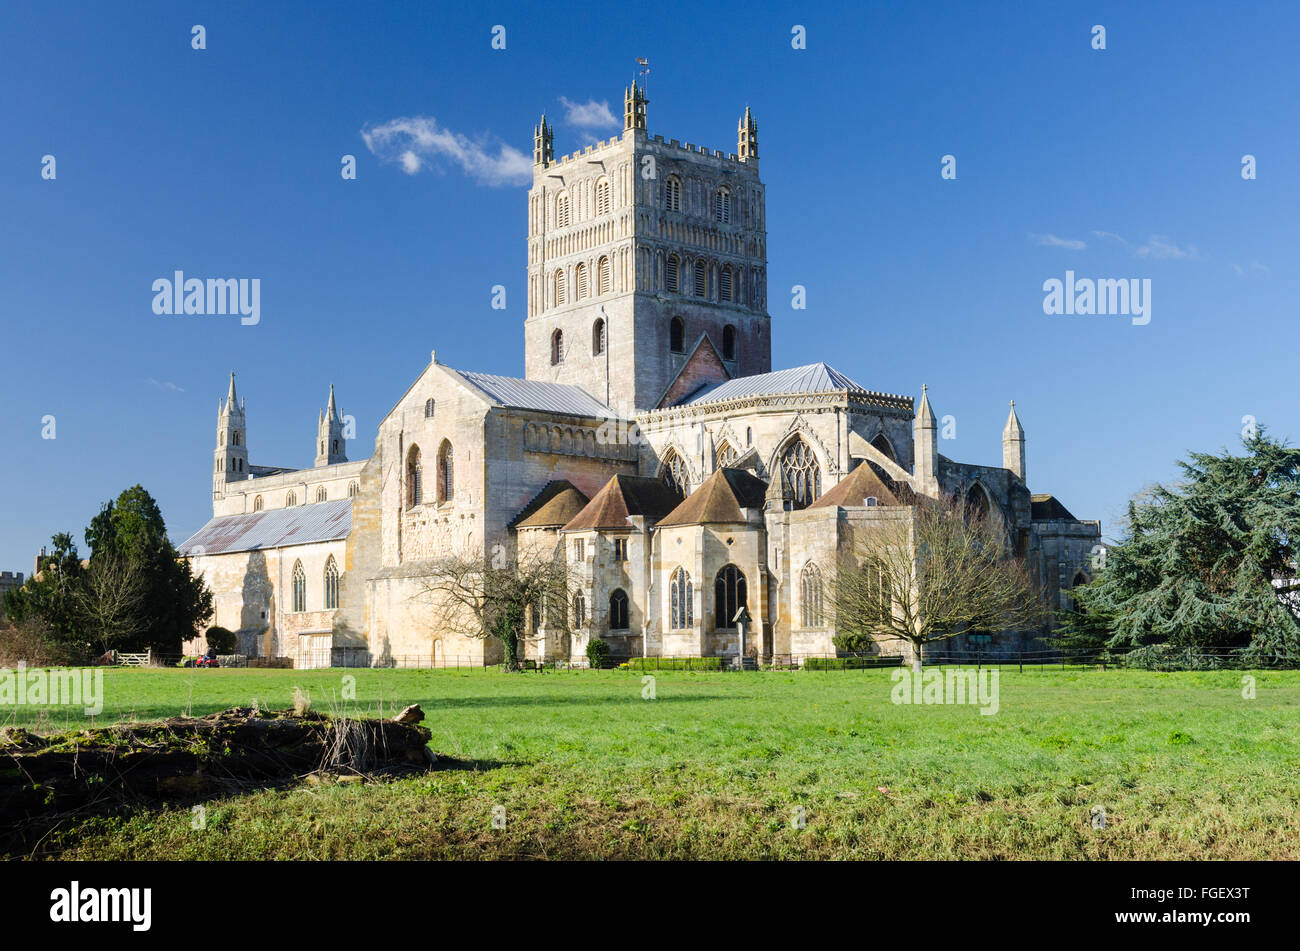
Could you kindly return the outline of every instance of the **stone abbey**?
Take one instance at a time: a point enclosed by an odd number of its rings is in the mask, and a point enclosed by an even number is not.
[[[736,152],[726,153],[647,134],[647,98],[635,84],[626,90],[623,133],[557,160],[546,117],[534,128],[533,183],[529,191],[524,377],[498,377],[430,362],[379,425],[370,458],[350,462],[334,391],[318,417],[316,465],[306,470],[254,465],[249,458],[247,415],[232,378],[219,410],[213,468],[213,518],[181,547],[214,590],[215,624],[237,631],[244,654],[291,657],[300,667],[352,662],[419,666],[492,662],[502,655],[499,642],[445,629],[428,595],[430,568],[441,557],[545,552],[566,560],[571,597],[563,624],[540,613],[529,618],[525,656],[557,661],[580,660],[591,637],[607,640],[614,656],[735,656],[742,641],[734,619],[742,606],[750,616],[743,647],[758,658],[835,652],[829,593],[843,539],[884,519],[905,517],[912,498],[958,495],[977,508],[1000,511],[1013,546],[1056,606],[1087,577],[1100,523],[1076,519],[1056,498],[1029,491],[1023,430],[1013,406],[1002,434],[1002,467],[961,464],[939,454],[937,420],[924,386],[919,398],[870,390],[825,363],[773,370],[767,291],[765,194],[760,172],[758,124],[748,109],[739,122]],[[881,652],[905,652],[904,644],[884,641]]]

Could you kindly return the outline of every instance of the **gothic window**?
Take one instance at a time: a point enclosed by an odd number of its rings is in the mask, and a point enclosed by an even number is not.
[[[611,289],[611,266],[609,258],[606,255],[599,258],[597,265],[597,295],[603,295],[608,294]]]
[[[412,445],[407,455],[406,470],[406,503],[408,509],[422,504],[422,466],[420,448],[416,445]]]
[[[724,360],[733,361],[736,359],[737,342],[737,329],[732,325],[728,325],[724,327],[722,345],[722,355]]]
[[[702,298],[707,296],[707,275],[708,263],[702,260],[696,260],[694,264],[693,274],[694,278],[694,295]]]
[[[673,317],[670,323],[670,351],[674,353],[680,353],[684,352],[684,347],[685,329],[684,320],[680,317]]]
[[[564,271],[562,269],[555,271],[554,280],[553,306],[563,306],[566,302],[566,283]]]
[[[291,491],[286,494],[286,507],[291,507],[296,505],[296,496],[294,492]]]
[[[731,195],[729,189],[723,188],[715,192],[714,201],[714,214],[717,221],[723,223],[730,223],[731,219]]]
[[[747,427],[746,432],[746,443],[747,447],[752,446],[752,427]]]
[[[735,463],[738,457],[737,451],[731,446],[729,442],[724,441],[717,449],[715,454],[717,467],[721,468],[730,467]]]
[[[890,442],[882,431],[872,439],[871,445],[893,461],[897,461],[894,451]]]
[[[628,542],[626,538],[617,538],[613,540],[614,554],[614,562],[621,563],[628,561]]]
[[[438,482],[437,489],[439,502],[447,502],[452,500],[454,495],[454,460],[452,444],[445,439],[439,447],[437,477]]]
[[[668,293],[678,293],[680,288],[680,263],[679,258],[675,255],[669,255],[665,262],[665,288]]]
[[[359,493],[359,484],[356,482],[350,482],[348,489],[348,498],[355,498]]]
[[[684,569],[679,567],[672,573],[670,581],[670,597],[671,601],[670,618],[670,628],[678,630],[688,628],[693,625],[693,586],[689,575]]]
[[[823,621],[823,591],[821,573],[815,563],[808,562],[801,573],[801,591],[802,625],[805,629],[822,627]]]
[[[719,571],[715,580],[715,628],[720,629],[734,629],[737,625],[735,617],[740,608],[747,605],[747,586],[745,576],[734,564],[728,564]]]
[[[725,266],[720,269],[719,276],[719,300],[723,302],[733,302],[734,280],[732,268]]]
[[[682,185],[680,179],[675,176],[671,176],[666,180],[665,187],[665,205],[668,211],[681,212],[681,197]]]
[[[426,419],[435,417],[435,401],[432,397],[425,401],[424,408],[424,416]]]
[[[242,473],[244,470],[244,460],[240,459],[235,461],[237,461],[237,467],[238,471]]]
[[[573,604],[573,614],[575,627],[580,628],[584,627],[586,623],[586,610],[585,599],[582,593],[580,592],[574,595]]]
[[[981,520],[987,516],[989,511],[989,498],[983,487],[977,483],[968,490],[965,500],[965,512],[967,517],[977,520]]]
[[[241,445],[240,438],[240,432],[236,431],[232,433],[233,445],[237,446]]]
[[[580,300],[589,296],[588,275],[585,263],[579,263],[575,269],[575,299]]]
[[[258,512],[263,511],[264,504],[262,495],[257,495],[254,500],[253,507],[253,512]]]
[[[551,340],[551,361],[552,365],[559,365],[563,360],[563,332],[558,329],[553,332]]]
[[[297,612],[304,612],[306,608],[306,576],[300,559],[295,564],[292,574],[292,611]]]
[[[332,440],[332,454],[339,454],[339,440]]]
[[[607,214],[611,210],[610,189],[610,184],[607,179],[601,178],[596,185],[596,211],[597,215],[602,215]]]
[[[317,488],[316,497],[316,502],[323,502],[327,501],[327,491],[326,487],[322,486]]]
[[[557,228],[563,228],[568,227],[570,220],[570,200],[567,193],[563,193],[557,197],[556,214],[556,224]]]
[[[684,461],[675,451],[670,449],[663,458],[661,472],[661,477],[666,484],[680,495],[685,496],[689,482],[689,475]]]
[[[597,356],[601,355],[605,352],[606,342],[606,327],[604,319],[597,319],[593,325],[592,344],[592,353]]]
[[[620,588],[612,593],[609,600],[609,626],[611,630],[627,630],[629,626],[629,606],[628,595]]]
[[[781,460],[782,477],[792,493],[793,505],[794,509],[803,509],[817,499],[821,493],[821,482],[820,469],[812,449],[800,438],[796,437],[783,454]]]
[[[325,598],[325,609],[330,610],[338,609],[338,595],[339,575],[335,560],[331,554],[327,561],[324,576]]]

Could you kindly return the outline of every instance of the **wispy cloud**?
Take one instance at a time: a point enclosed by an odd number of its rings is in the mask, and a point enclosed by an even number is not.
[[[1142,259],[1165,260],[1199,259],[1203,257],[1194,245],[1180,246],[1164,235],[1151,235],[1144,244],[1138,245],[1127,240],[1117,233],[1105,231],[1093,231],[1094,235],[1100,238],[1112,240],[1118,243],[1135,256]]]
[[[1249,274],[1254,275],[1265,275],[1271,273],[1271,269],[1265,265],[1257,261],[1253,261],[1247,268],[1235,263],[1231,265],[1238,277],[1244,277]]]
[[[1074,250],[1084,250],[1087,246],[1085,241],[1074,239],[1061,238],[1053,234],[1047,234],[1043,235],[1031,234],[1030,237],[1040,246],[1064,248]]]
[[[560,101],[565,107],[565,123],[583,129],[599,129],[617,126],[619,121],[612,113],[607,100],[597,101],[590,98],[586,103],[574,102],[561,95]]]
[[[171,392],[183,393],[185,390],[174,383],[169,381],[162,381],[152,378],[148,378],[147,382],[153,386]]]
[[[494,187],[529,184],[532,179],[532,159],[513,147],[489,136],[474,139],[441,126],[433,116],[418,116],[396,119],[363,129],[361,135],[369,151],[383,162],[399,164],[407,175],[414,175],[427,167],[438,169],[442,161],[450,161],[459,166],[465,174],[482,184]]]

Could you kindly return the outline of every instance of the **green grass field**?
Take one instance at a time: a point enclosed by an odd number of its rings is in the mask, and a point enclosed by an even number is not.
[[[659,672],[654,700],[643,699],[642,674],[624,671],[506,674],[496,671],[113,670],[106,673],[107,704],[99,722],[207,713],[232,705],[290,706],[295,685],[310,693],[314,710],[390,716],[407,703],[421,703],[436,751],[466,767],[370,784],[325,784],[256,792],[207,804],[207,829],[193,831],[189,807],[65,821],[50,833],[35,854],[114,859],[627,858],[971,858],[1300,858],[1300,672],[1256,672],[1256,699],[1243,698],[1242,672],[1003,671],[998,714],[986,717],[975,707],[892,705],[890,671],[717,673]],[[53,728],[85,726],[81,715],[59,710],[38,718],[31,707],[2,707],[0,723]],[[355,677],[356,702],[342,701],[346,675]],[[493,829],[493,808],[504,807],[505,829]],[[1093,807],[1105,809],[1105,829],[1093,828]]]

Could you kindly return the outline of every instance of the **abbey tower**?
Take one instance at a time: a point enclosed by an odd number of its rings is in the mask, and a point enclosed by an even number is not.
[[[659,406],[667,394],[724,379],[768,372],[771,368],[770,318],[766,306],[766,246],[764,186],[759,178],[757,124],[748,110],[739,123],[737,153],[729,154],[647,134],[645,93],[635,84],[625,91],[625,129],[619,136],[555,160],[552,131],[544,116],[534,131],[534,181],[529,195],[528,314],[525,329],[527,379],[579,385],[625,417]]]

